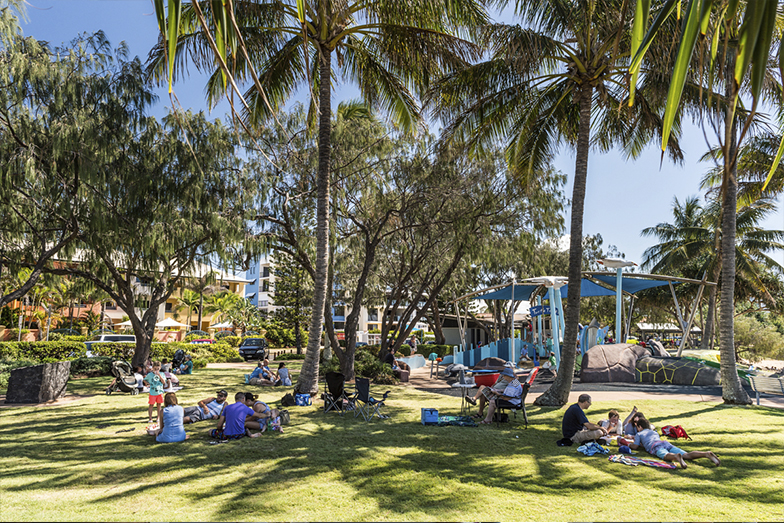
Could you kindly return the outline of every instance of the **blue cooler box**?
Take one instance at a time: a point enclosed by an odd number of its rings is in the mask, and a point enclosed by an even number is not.
[[[423,425],[432,424],[438,424],[438,410],[431,408],[421,408],[421,419]]]

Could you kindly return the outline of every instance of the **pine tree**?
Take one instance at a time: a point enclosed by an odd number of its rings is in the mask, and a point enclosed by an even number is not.
[[[278,308],[275,312],[275,317],[283,323],[291,327],[294,333],[297,354],[302,354],[303,340],[303,326],[306,325],[311,314],[310,307],[313,291],[312,280],[304,269],[289,256],[278,251],[275,255],[274,276],[275,274],[273,304]]]

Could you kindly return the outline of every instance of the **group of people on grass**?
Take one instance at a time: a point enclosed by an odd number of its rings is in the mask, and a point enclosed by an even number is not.
[[[584,412],[592,403],[590,395],[583,394],[578,397],[578,401],[567,409],[562,420],[562,429],[563,439],[559,441],[559,445],[581,444],[592,441],[598,441],[613,435],[634,439],[627,443],[631,450],[635,450],[641,447],[652,455],[669,462],[676,462],[682,469],[687,467],[685,461],[703,458],[707,458],[718,467],[721,461],[713,451],[693,451],[687,452],[660,438],[650,421],[635,407],[623,423],[620,422],[620,414],[615,410],[610,410],[607,419],[601,421],[597,424],[591,423]]]
[[[279,409],[270,408],[265,402],[258,400],[258,395],[248,392],[239,392],[234,395],[235,403],[227,404],[228,392],[224,390],[218,391],[215,397],[206,398],[193,407],[181,407],[174,392],[154,396],[152,392],[160,392],[151,387],[149,412],[151,416],[153,403],[159,405],[156,442],[181,442],[188,438],[183,425],[209,420],[218,420],[218,426],[210,431],[211,437],[222,441],[241,438],[245,436],[257,437],[268,429],[282,431]],[[164,405],[160,410],[159,398]]]
[[[269,386],[291,386],[292,383],[290,374],[285,362],[279,363],[277,372],[272,372],[269,366],[269,360],[265,358],[263,361],[259,361],[256,368],[251,374],[246,376],[250,385]]]

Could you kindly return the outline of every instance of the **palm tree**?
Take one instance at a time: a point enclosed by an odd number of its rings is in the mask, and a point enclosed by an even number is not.
[[[632,112],[624,109],[627,93],[625,86],[629,51],[628,25],[635,3],[619,0],[516,0],[515,11],[524,27],[495,24],[487,29],[484,39],[493,46],[490,59],[445,77],[432,92],[431,98],[440,116],[448,122],[445,136],[465,139],[480,151],[485,144],[505,139],[509,165],[523,180],[544,167],[561,143],[574,147],[576,154],[574,184],[572,198],[568,278],[570,288],[578,288],[581,276],[583,216],[589,152],[592,147],[607,150],[618,144],[625,146],[630,155],[636,154],[658,131],[662,123],[641,92]],[[563,405],[567,401],[573,378],[580,307],[579,293],[570,293],[567,302],[561,369],[553,385],[536,402],[542,405]],[[682,158],[674,139],[669,150],[673,158]],[[648,79],[653,86],[656,75]]]
[[[713,199],[703,208],[696,197],[690,197],[682,205],[676,197],[673,204],[673,223],[662,223],[643,230],[641,235],[655,237],[661,242],[645,250],[643,265],[653,272],[682,273],[687,269],[693,272],[686,277],[698,277],[703,273],[712,274],[716,282],[721,265],[721,252],[715,248],[721,241],[721,205]],[[784,231],[762,229],[757,225],[767,215],[775,211],[775,205],[769,200],[757,200],[753,204],[739,208],[736,219],[735,250],[736,276],[735,291],[742,299],[752,298],[774,308],[776,304],[766,280],[769,273],[780,273],[784,268],[767,254],[773,251],[784,249]],[[702,347],[707,349],[712,345],[716,300],[716,286],[711,288],[707,321],[705,326]]]
[[[190,329],[191,326],[191,318],[194,310],[199,310],[201,313],[201,307],[203,304],[203,292],[196,292],[187,288],[184,288],[178,300],[187,311],[187,319],[186,321]],[[199,323],[199,330],[201,326]]]
[[[331,129],[333,78],[338,70],[344,79],[355,82],[368,106],[381,108],[406,130],[414,130],[421,119],[411,86],[423,92],[437,75],[463,66],[478,55],[478,49],[456,35],[486,22],[486,13],[477,0],[429,0],[423,3],[404,0],[249,0],[223,3],[224,11],[211,13],[215,37],[197,1],[184,11],[181,32],[166,32],[164,1],[155,2],[161,32],[166,36],[151,54],[151,71],[163,79],[168,59],[170,82],[177,49],[190,52],[190,57],[199,68],[214,70],[216,60],[222,63],[207,85],[211,102],[226,93],[227,79],[253,79],[253,84],[246,96],[247,106],[244,116],[247,122],[256,123],[273,116],[299,87],[310,89],[312,122],[317,122],[319,151],[316,179],[316,252],[313,302],[306,356],[295,390],[302,393],[315,393],[318,389],[319,352],[327,293],[329,246]],[[182,0],[167,0],[177,13]],[[205,7],[222,4],[213,2]]]
[[[219,291],[220,287],[217,282],[217,273],[210,270],[201,275],[196,277],[188,278],[184,286],[188,290],[198,293],[198,311],[197,330],[201,330],[204,305],[204,295],[209,296]],[[190,326],[190,312],[188,322]]]

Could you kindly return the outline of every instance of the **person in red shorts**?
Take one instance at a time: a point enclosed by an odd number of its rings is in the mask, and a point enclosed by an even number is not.
[[[161,421],[163,397],[163,393],[166,383],[166,379],[161,372],[161,364],[158,360],[152,363],[152,369],[143,380],[149,385],[148,416],[148,423],[152,423],[152,417],[153,405],[157,406],[157,422],[160,427]]]

